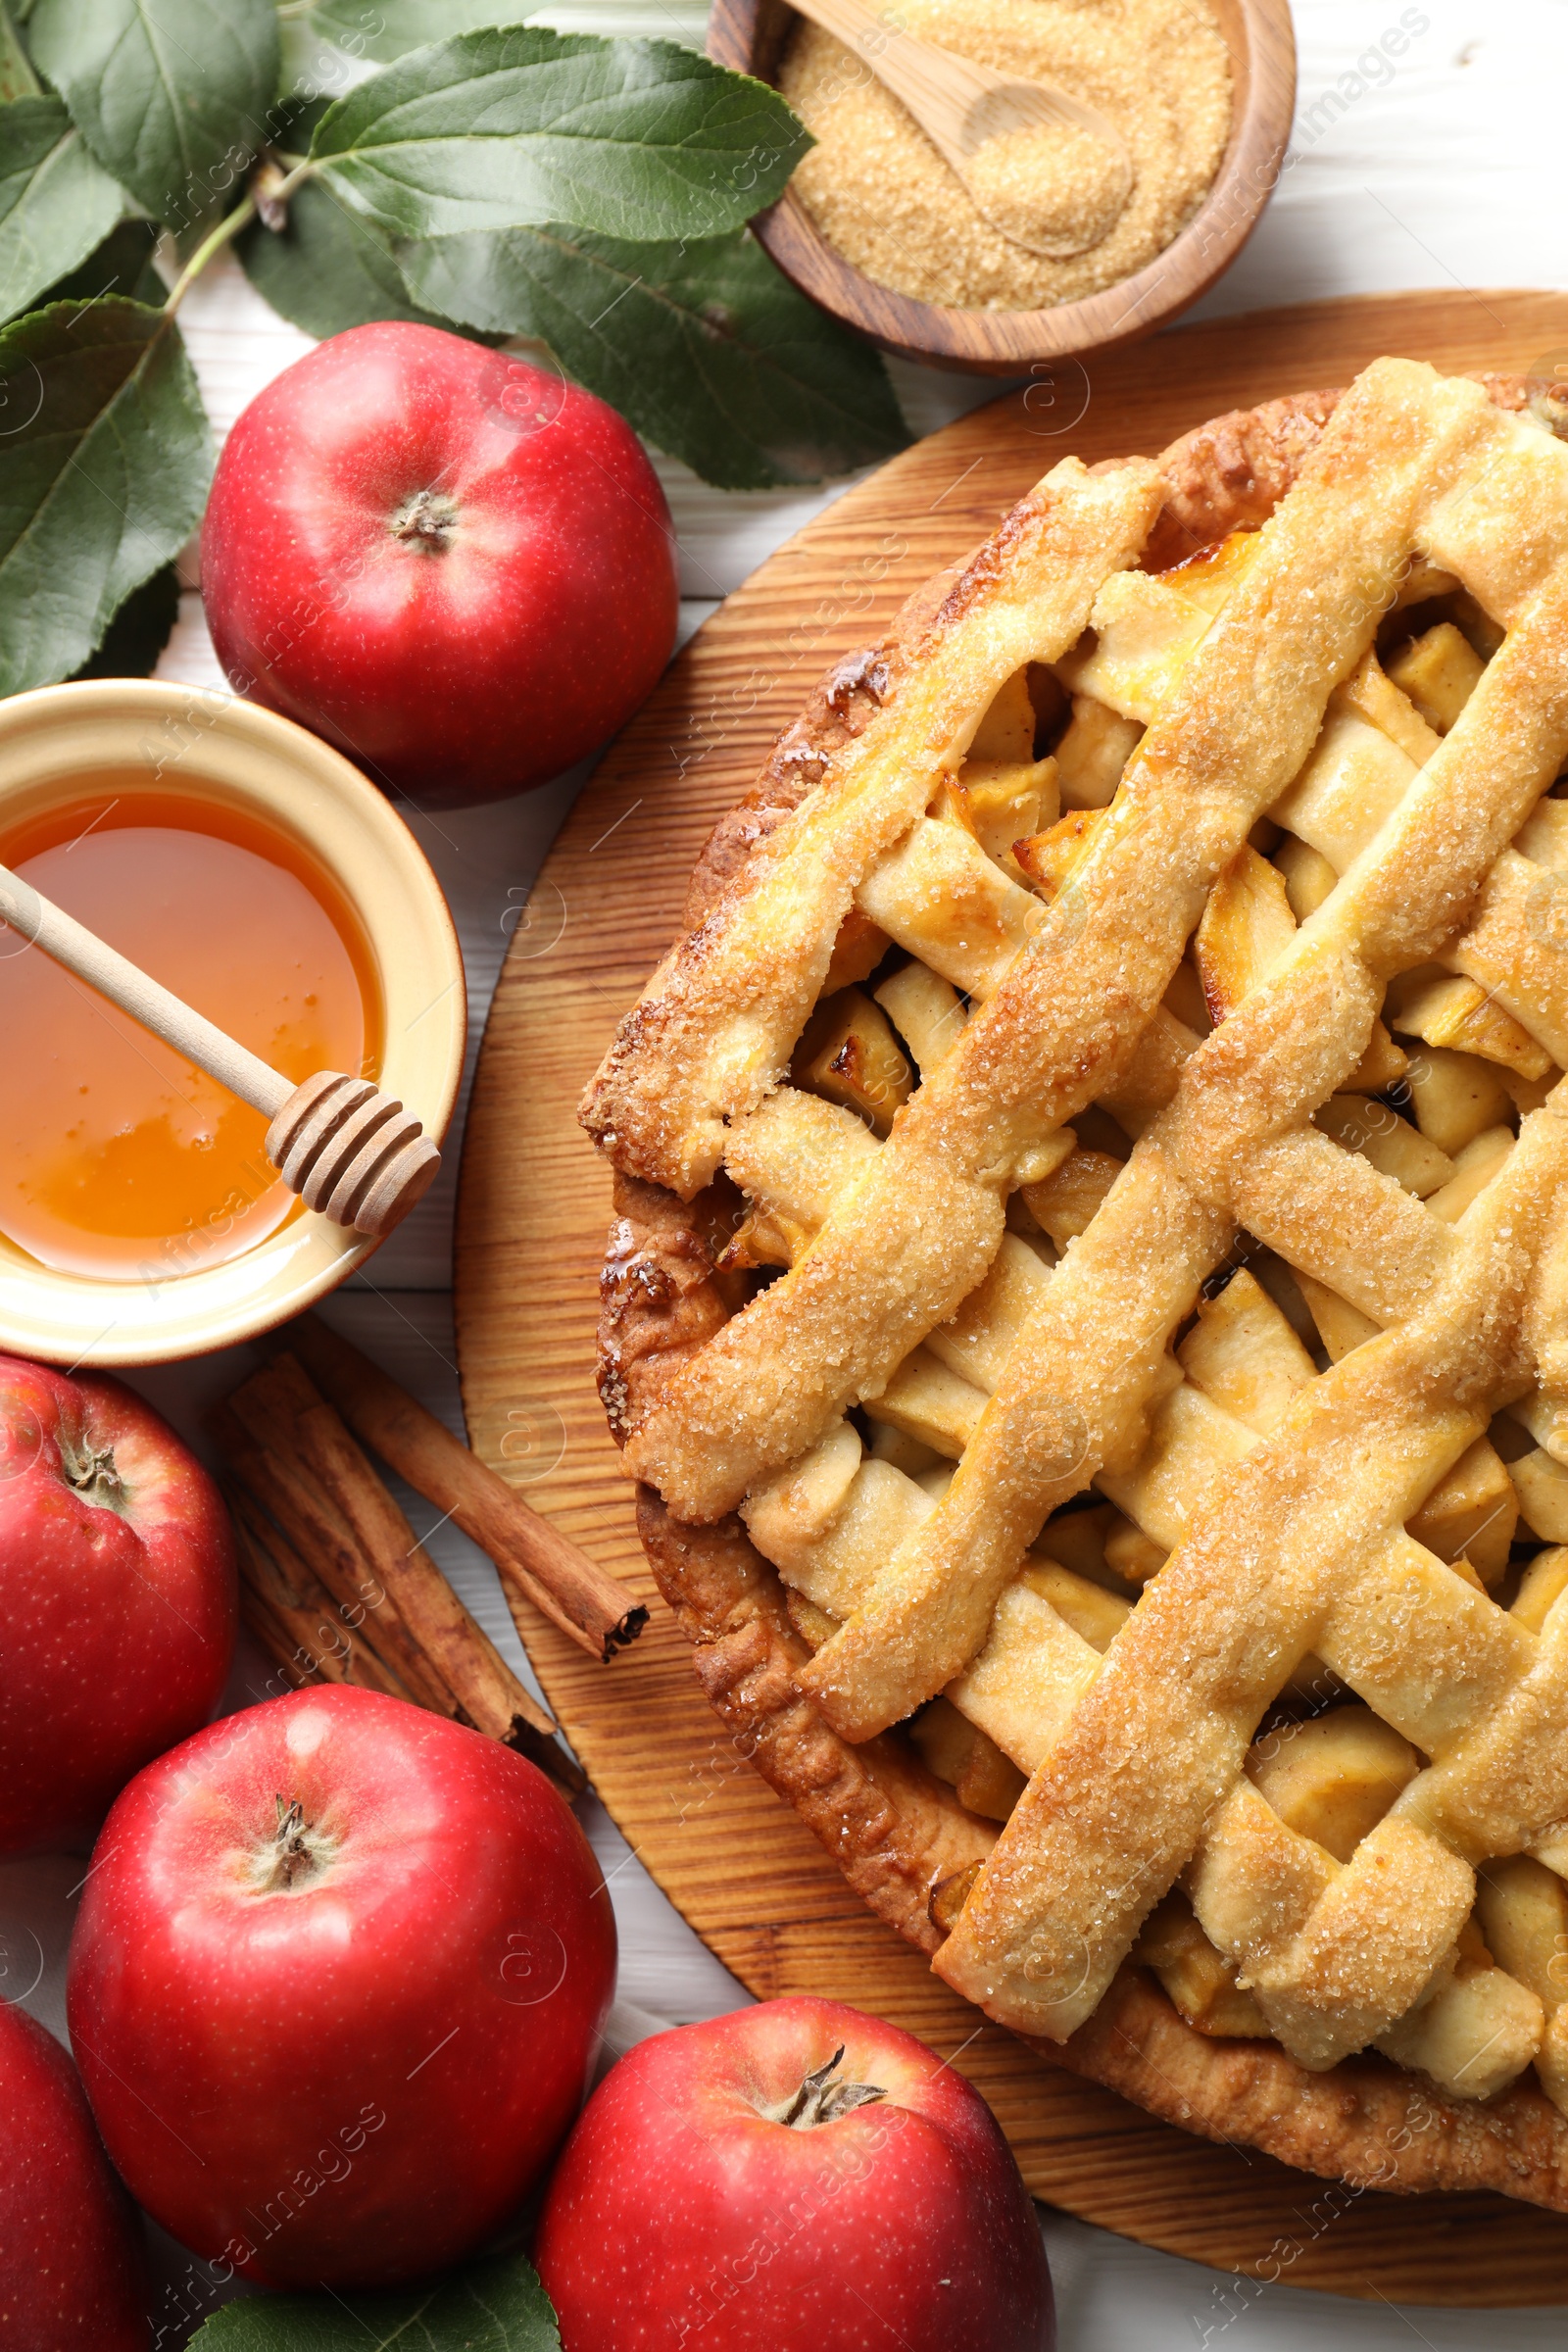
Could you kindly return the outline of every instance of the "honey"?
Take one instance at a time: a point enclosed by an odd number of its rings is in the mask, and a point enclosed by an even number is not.
[[[45,1266],[80,1276],[160,1285],[233,1259],[277,1229],[300,1205],[265,1158],[266,1119],[43,955],[0,925],[0,1233]],[[0,860],[288,1077],[300,1080],[322,1068],[374,1076],[381,1047],[379,999],[368,952],[351,910],[303,848],[278,829],[197,792],[151,791],[143,772],[87,776],[68,805],[0,834]]]

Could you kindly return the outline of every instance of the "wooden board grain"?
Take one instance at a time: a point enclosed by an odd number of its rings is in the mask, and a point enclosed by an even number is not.
[[[1291,390],[1341,383],[1382,351],[1427,359],[1448,369],[1546,372],[1568,360],[1568,294],[1448,292],[1342,300],[1189,328],[1080,369],[1075,362],[931,437],[845,495],[771,558],[706,624],[601,765],[558,839],[511,950],[485,1036],[464,1152],[456,1266],[459,1349],[471,1442],[541,1508],[653,1604],[653,1623],[634,1650],[603,1669],[543,1624],[530,1648],[545,1688],[603,1799],[643,1862],[712,1949],[761,1998],[808,1989],[881,2012],[952,2058],[992,2102],[1034,2192],[1069,2212],[1151,2244],[1254,2278],[1396,2301],[1499,2307],[1568,2302],[1568,2220],[1494,2196],[1409,2198],[1345,2191],[1245,2150],[1195,2139],[1037,2057],[948,1990],[849,1890],[828,1857],[738,1753],[697,1690],[686,1646],[655,1593],[633,1529],[630,1497],[592,1385],[597,1279],[610,1213],[610,1181],[574,1121],[578,1093],[675,929],[691,866],[709,827],[749,786],[767,748],[827,663],[876,634],[913,586],[969,548],[1057,457],[1154,453],[1192,423]]]

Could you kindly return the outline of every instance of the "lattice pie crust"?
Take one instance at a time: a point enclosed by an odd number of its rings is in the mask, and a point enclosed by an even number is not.
[[[1551,396],[1517,379],[1480,384],[1385,359],[1349,387],[1221,419],[1153,461],[1056,466],[965,566],[906,607],[888,641],[836,668],[703,858],[689,919],[591,1087],[583,1117],[618,1171],[600,1385],[640,1492],[644,1543],[716,1709],[869,1901],[988,2015],[1160,2114],[1319,2171],[1404,2188],[1488,2185],[1568,2208],[1568,801],[1551,794],[1568,755],[1568,458]]]

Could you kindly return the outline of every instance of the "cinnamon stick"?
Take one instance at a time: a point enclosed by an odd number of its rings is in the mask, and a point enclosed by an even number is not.
[[[574,1794],[587,1784],[557,1740],[555,1722],[522,1686],[415,1537],[412,1527],[332,1407],[321,1398],[297,1361],[285,1354],[248,1381],[209,1418],[212,1432],[240,1483],[271,1513],[337,1603],[350,1631],[363,1634],[368,1648],[402,1680],[409,1697],[515,1746]],[[274,1592],[264,1596],[275,1624],[288,1628]]]
[[[308,1687],[315,1670],[302,1662],[302,1651],[250,1587],[241,1580],[239,1611],[241,1622],[268,1658],[295,1690]]]
[[[408,1700],[411,1694],[400,1677],[377,1657],[285,1538],[242,1488],[229,1484],[224,1489],[235,1530],[241,1585],[241,1609],[247,1623],[297,1682],[305,1685],[317,1678],[355,1685]]]
[[[367,1356],[309,1312],[289,1327],[290,1346],[356,1434],[419,1494],[442,1509],[495,1563],[519,1635],[526,1641],[531,1628],[517,1601],[537,1610],[590,1653],[605,1663],[639,1636],[649,1611],[612,1576],[526,1503],[518,1494]]]
[[[521,1685],[416,1538],[408,1520],[369,1467],[350,1433],[330,1405],[320,1402],[298,1409],[295,1420],[303,1458],[349,1522],[365,1555],[372,1562],[421,1649],[476,1727],[493,1737],[504,1737],[518,1714],[545,1738],[553,1736],[556,1725]]]
[[[257,1591],[241,1576],[239,1607],[241,1622],[267,1656],[294,1689],[310,1688],[321,1681],[339,1681],[348,1679],[334,1670],[328,1653],[318,1660],[279,1620]]]
[[[241,1399],[248,1418],[257,1419],[256,1398],[242,1391],[208,1416],[208,1426],[233,1476],[276,1521],[338,1604],[347,1625],[365,1634],[372,1649],[399,1673],[414,1702],[450,1716],[459,1713],[459,1703],[402,1621],[389,1594],[360,1551],[349,1527],[299,1458],[289,1431],[279,1431],[277,1446],[259,1441],[239,1416]]]

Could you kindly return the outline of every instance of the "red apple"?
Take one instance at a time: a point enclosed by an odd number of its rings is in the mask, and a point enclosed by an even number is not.
[[[172,2233],[206,2258],[270,2285],[379,2286],[436,2270],[482,2245],[543,2173],[578,2108],[614,1981],[615,1939],[611,1906],[593,1854],[567,1806],[537,1768],[493,1740],[402,1701],[345,1687],[293,1693],[223,1720],[151,1766],[122,1794],[99,1840],[71,1947],[69,2005],[74,2044],[106,2144],[135,2195]]]
[[[599,399],[517,359],[424,325],[385,321],[342,332],[286,369],[239,416],[219,464],[204,525],[201,562],[205,606],[219,659],[235,688],[325,736],[384,784],[433,806],[488,800],[542,783],[605,741],[647,696],[671,653],[679,590],[667,503],[642,446],[622,418]]]
[[[0,1356],[0,1854],[84,1845],[118,1792],[140,1766],[204,1724],[222,1690],[233,1648],[237,1604],[231,1530],[215,1483],[159,1415],[122,1383],[100,1374],[70,1377],[23,1359]]]
[[[43,2028],[16,2007],[0,2006],[0,2346],[31,2352],[148,2352],[148,2295],[142,2231],[127,2196],[109,2166],[72,2059]]]
[[[635,2047],[606,2078],[576,2127],[548,2189],[535,2259],[559,2314],[564,2352],[726,2352],[741,2345],[781,2352],[1050,2352],[1054,2333],[1049,2271],[1031,2202],[1004,2137],[980,2095],[919,2040],[874,2018],[831,2001],[790,1997],[662,2034]]]

